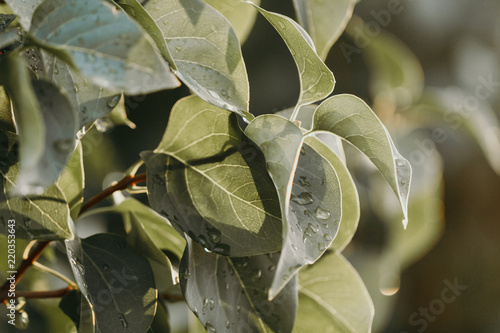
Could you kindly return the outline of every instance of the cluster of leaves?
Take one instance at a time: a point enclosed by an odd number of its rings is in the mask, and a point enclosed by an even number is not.
[[[294,0],[299,23],[286,16],[264,10],[255,3],[236,0],[151,0],[140,3],[136,0],[6,0],[14,14],[3,14],[0,24],[0,116],[2,192],[0,200],[0,233],[7,234],[7,220],[15,218],[18,238],[42,241],[59,241],[63,244],[78,288],[61,299],[60,307],[73,321],[80,332],[122,331],[141,332],[168,331],[168,317],[159,294],[181,292],[185,301],[207,331],[298,332],[329,327],[342,332],[370,332],[374,307],[360,278],[341,252],[352,238],[359,220],[359,197],[346,163],[342,140],[357,148],[371,160],[399,199],[405,227],[412,167],[398,152],[385,126],[367,104],[353,95],[331,95],[336,81],[323,60],[349,20],[355,1],[332,1]],[[122,95],[144,94],[177,87],[183,82],[194,94],[176,102],[163,138],[156,149],[140,154],[146,166],[150,207],[130,197],[109,208],[87,211],[86,216],[110,211],[121,215],[126,235],[96,234],[82,240],[73,226],[81,217],[84,181],[82,148],[79,142],[88,128],[102,126],[103,119],[125,119]],[[240,47],[258,14],[263,15],[282,37],[298,67],[301,90],[295,108],[272,115],[253,116],[249,111],[248,79]],[[20,26],[12,25],[17,16]]]

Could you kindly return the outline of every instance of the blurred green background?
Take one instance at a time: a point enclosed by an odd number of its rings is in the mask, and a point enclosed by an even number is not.
[[[384,201],[388,187],[378,183],[372,169],[356,154],[348,151],[359,190],[362,208],[360,225],[353,241],[344,253],[358,270],[369,289],[377,308],[373,332],[453,332],[457,333],[500,332],[500,204],[500,175],[494,172],[477,143],[459,127],[443,121],[417,121],[412,132],[412,113],[419,114],[419,109],[410,106],[397,111],[407,112],[400,118],[384,100],[374,99],[374,71],[370,64],[370,46],[362,47],[346,56],[346,45],[357,45],[351,34],[344,33],[333,47],[326,61],[337,79],[334,94],[349,93],[362,98],[375,109],[394,135],[396,144],[407,158],[415,150],[415,142],[424,142],[434,130],[444,131],[444,139],[422,148],[427,155],[424,162],[414,166],[416,175],[425,174],[432,179],[431,186],[417,178],[412,195],[421,195],[423,202],[432,198],[428,205],[418,205],[411,211],[408,232],[402,237],[398,236],[402,228],[399,217],[392,217],[391,208],[397,204],[394,196]],[[357,4],[353,13],[368,24],[384,26],[373,38],[390,33],[405,44],[418,59],[422,67],[426,86],[448,91],[460,90],[466,96],[474,96],[482,78],[490,78],[494,83],[485,103],[500,117],[500,0],[364,0]],[[190,92],[184,87],[147,96],[128,97],[126,103],[129,118],[138,126],[135,130],[122,125],[103,133],[91,129],[83,141],[86,161],[86,198],[93,196],[116,179],[133,163],[138,160],[140,151],[156,149],[168,122],[169,112],[175,101]],[[272,113],[294,106],[299,93],[299,83],[296,67],[285,45],[266,20],[259,16],[255,27],[243,47],[251,88],[251,112],[255,114]],[[292,0],[262,0],[262,8],[294,17]],[[44,327],[58,325],[44,323],[42,311],[43,300],[35,311],[28,310],[32,324],[27,332],[45,332]],[[425,244],[405,264],[391,257],[405,257],[398,250],[415,243]],[[449,302],[444,301],[443,295],[452,296],[446,289],[455,282],[467,288]],[[381,20],[380,13],[395,5],[402,10]],[[406,101],[408,92],[397,89],[395,99]],[[412,222],[426,227],[412,232]],[[451,101],[446,107],[452,110],[457,107]],[[404,243],[394,247],[394,239]],[[429,244],[419,241],[418,237],[423,237]],[[62,323],[59,330],[68,332]],[[187,317],[174,318],[177,323]],[[390,55],[396,51],[385,49]]]

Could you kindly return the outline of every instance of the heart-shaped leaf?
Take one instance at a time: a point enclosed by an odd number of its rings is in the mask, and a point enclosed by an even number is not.
[[[404,215],[403,226],[407,226],[407,208],[411,177],[411,167],[409,162],[399,154],[387,130],[369,106],[356,96],[344,94],[331,97],[322,103],[317,109],[314,116],[314,124],[313,131],[326,131],[337,135],[349,142],[367,156],[376,166],[397,195]]]
[[[243,258],[233,258],[205,252],[201,246],[189,240],[188,245],[180,266],[181,286],[186,301],[208,332],[236,331],[241,332],[291,332],[294,323],[297,304],[296,278],[289,282],[280,294],[272,301],[267,300],[267,290],[273,278],[279,256],[278,254],[269,254]]]
[[[217,253],[234,256],[245,256],[277,251],[281,249],[281,224],[279,203],[273,184],[266,171],[264,157],[257,147],[242,133],[235,114],[209,104],[196,96],[192,96],[181,100],[175,105],[170,116],[169,125],[160,144],[154,153],[143,153],[142,157],[146,161],[148,194],[151,205],[156,211],[164,215],[178,228],[208,249]]]
[[[177,68],[176,74],[183,82],[199,96],[213,105],[236,112],[248,111],[249,94],[248,79],[238,39],[230,24],[225,17],[201,0],[173,0],[168,2],[161,0],[150,0],[144,6],[159,27],[162,32]]]
[[[70,54],[79,70],[100,86],[116,90],[122,90],[128,94],[138,94],[178,87],[179,83],[161,56],[156,50],[149,35],[124,13],[116,10],[116,7],[99,0],[68,0],[61,3],[59,0],[46,0],[35,11],[30,29],[31,34],[37,39],[39,44],[62,50]]]

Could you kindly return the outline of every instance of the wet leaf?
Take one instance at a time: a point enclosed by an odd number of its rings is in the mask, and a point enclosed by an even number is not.
[[[334,252],[327,253],[314,265],[303,269],[299,275],[299,305],[294,333],[309,332],[341,332],[351,333],[370,332],[374,314],[373,304],[363,282],[356,271],[342,255]]]
[[[161,30],[177,67],[176,75],[192,90],[199,96],[213,105],[236,112],[243,111],[248,111],[249,93],[249,87],[247,75],[241,52],[239,41],[232,27],[224,16],[201,0],[172,0],[167,2],[160,0],[150,0],[144,6]]]
[[[369,107],[360,99],[352,95],[336,95],[323,102],[317,109],[314,116],[314,124],[313,131],[326,131],[337,135],[349,142],[367,156],[376,166],[392,188],[398,197],[404,217],[403,224],[406,228],[407,220],[407,208],[411,177],[411,167],[409,162],[399,154],[386,128]]]
[[[310,35],[316,47],[318,55],[325,61],[330,49],[343,32],[352,15],[356,0],[332,0],[328,1],[316,0],[293,0],[298,21]]]
[[[297,104],[296,109],[303,105],[310,104],[325,98],[332,92],[335,84],[335,80],[332,73],[319,57],[309,36],[296,22],[289,18],[280,14],[269,12],[257,6],[255,6],[259,11],[274,27],[282,37],[289,49],[296,63],[299,73],[301,85],[300,95]]]
[[[209,250],[226,255],[243,256],[266,253],[279,250],[281,246],[281,224],[279,204],[273,184],[265,168],[264,158],[258,148],[244,136],[237,123],[237,118],[235,114],[208,104],[196,96],[192,96],[179,101],[173,108],[168,127],[160,144],[154,153],[146,152],[141,155],[146,162],[148,176],[147,181],[149,201],[155,210],[168,218],[173,224]]]
[[[206,0],[204,1],[213,7],[228,19],[242,44],[245,42],[253,27],[258,13],[256,9],[246,5],[242,1],[224,0]],[[261,0],[254,0],[253,3],[260,5]]]
[[[281,117],[272,115],[259,116],[247,126],[245,132],[262,150],[266,159],[268,171],[276,187],[280,201],[283,220],[283,245],[272,286],[269,291],[269,298],[273,299],[280,291],[283,286],[295,275],[302,266],[315,262],[330,245],[337,234],[342,213],[340,187],[335,171],[329,162],[308,145],[302,145],[302,131],[293,123]]]
[[[81,240],[81,250],[77,243],[67,244],[68,257],[80,289],[89,301],[95,320],[96,332],[143,332],[147,331],[153,320],[156,309],[157,295],[153,273],[147,260],[139,254],[123,239],[117,236],[109,234],[98,234]]]
[[[297,278],[292,279],[278,296],[272,301],[267,300],[267,290],[273,278],[279,255],[275,253],[244,258],[231,258],[207,252],[200,246],[192,241],[188,241],[188,246],[180,265],[181,287],[186,301],[191,309],[199,319],[208,332],[240,331],[245,332],[291,332],[294,323],[297,304]]]
[[[0,7],[0,11],[3,13],[0,13],[0,31],[4,30],[5,29],[16,19],[16,15],[12,14],[5,14],[3,10],[4,9]]]
[[[0,195],[0,233],[4,234],[8,234],[7,223],[8,219],[15,219],[16,223],[16,238],[44,240],[67,239],[73,238],[73,235],[68,224],[69,218],[69,208],[63,193],[57,184],[52,185],[39,195],[34,195],[27,197],[8,197],[6,193],[13,192],[15,187],[14,183],[19,173],[19,166],[16,164],[10,166],[7,172],[0,171],[2,181]]]
[[[45,78],[51,81],[66,93],[78,115],[79,123],[79,129],[86,125],[90,125],[97,119],[106,116],[116,108],[120,101],[121,95],[96,85],[82,74],[73,70],[65,63],[47,52],[42,52],[45,69]]]
[[[154,41],[160,53],[163,57],[169,64],[172,69],[177,70],[177,68],[166,43],[161,30],[153,19],[144,8],[137,0],[116,0],[116,2],[124,11],[138,22],[151,37]]]
[[[154,319],[147,333],[169,333],[171,332],[170,327],[170,321],[169,314],[166,307],[161,303],[159,301],[157,308]]]
[[[179,83],[161,56],[156,50],[150,37],[132,20],[124,12],[117,12],[115,7],[98,0],[68,0],[61,4],[56,0],[46,0],[38,7],[33,16],[33,24],[30,29],[31,34],[37,39],[39,44],[68,52],[73,58],[78,69],[96,84],[105,88],[123,91],[128,94],[139,94],[178,87]]]
[[[312,137],[305,138],[305,143],[309,145],[314,149],[325,159],[332,165],[337,175],[341,189],[342,215],[339,229],[330,247],[330,248],[340,252],[349,244],[357,229],[360,216],[360,206],[358,194],[353,179],[341,157],[332,151],[330,147],[316,138]]]

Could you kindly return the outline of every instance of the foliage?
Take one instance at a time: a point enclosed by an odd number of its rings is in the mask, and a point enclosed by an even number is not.
[[[356,1],[293,1],[298,20],[260,8],[260,1],[138,0],[7,0],[8,9],[0,22],[0,138],[1,166],[0,233],[9,235],[8,221],[14,219],[19,247],[24,239],[37,242],[30,255],[50,252],[49,242],[65,249],[65,262],[58,264],[60,272],[72,272],[58,305],[79,332],[164,332],[169,330],[168,301],[183,300],[208,332],[238,331],[257,332],[301,332],[306,331],[371,332],[374,311],[372,300],[359,275],[342,253],[356,231],[361,210],[356,187],[345,157],[343,142],[354,146],[370,160],[386,182],[381,192],[391,188],[399,202],[398,211],[391,208],[381,214],[391,221],[391,250],[380,256],[380,265],[396,272],[427,249],[435,238],[425,222],[439,215],[436,203],[425,199],[430,195],[439,196],[440,172],[416,172],[419,179],[415,200],[409,199],[412,168],[393,143],[400,141],[404,151],[411,151],[403,137],[411,128],[399,128],[395,140],[374,111],[363,100],[348,94],[331,96],[336,79],[324,62],[329,50],[349,22]],[[83,144],[90,129],[101,129],[109,119],[132,126],[125,115],[124,97],[177,88],[182,82],[193,94],[176,101],[164,135],[154,151],[143,151],[140,162],[132,166],[122,180],[82,205],[85,182]],[[256,117],[249,111],[249,83],[241,48],[258,14],[263,16],[281,36],[297,66],[301,88],[295,108]],[[424,90],[418,74],[398,80],[386,62],[397,63],[402,73],[418,73],[419,69],[405,48],[384,35],[368,48],[375,78],[373,88],[375,108],[389,104],[408,115],[419,105],[435,113],[439,108],[439,95],[425,90],[426,99],[418,102]],[[78,226],[95,217],[121,220],[121,232],[93,234],[84,238]],[[480,120],[469,120],[468,127],[494,162],[493,146],[479,133]],[[121,195],[138,192],[137,184],[145,181],[149,204]],[[421,235],[407,243],[398,220]],[[113,194],[114,206],[92,209],[93,205]],[[409,89],[410,101],[397,100],[396,90]],[[21,306],[17,308],[18,319],[27,314]],[[18,271],[19,278],[35,259]],[[136,174],[143,163],[147,174]]]

